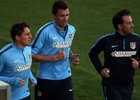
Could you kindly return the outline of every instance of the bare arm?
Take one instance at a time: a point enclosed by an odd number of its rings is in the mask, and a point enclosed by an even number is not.
[[[70,49],[69,59],[70,57],[71,63],[75,66],[76,66],[80,64],[79,61],[79,57],[78,59],[79,54],[73,54],[73,53]]]
[[[69,58],[71,59],[74,55],[72,51],[70,49]]]
[[[65,55],[64,48],[59,51],[58,52],[56,55],[52,55],[48,56],[49,55],[45,56],[47,55],[43,55],[35,54],[37,55],[32,55],[32,61],[35,62],[42,62],[55,61],[64,60],[65,59]]]

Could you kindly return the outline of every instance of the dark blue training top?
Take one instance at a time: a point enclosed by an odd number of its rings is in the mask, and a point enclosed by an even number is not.
[[[133,77],[135,73],[135,71],[132,67],[132,60],[130,59],[131,57],[135,59],[137,59],[140,55],[139,51],[140,49],[140,37],[134,33],[126,36],[123,36],[116,32],[113,32],[113,33],[103,36],[92,46],[89,52],[89,56],[99,74],[100,72],[103,68],[109,68],[110,70],[110,77],[108,78],[103,78],[102,83],[104,85],[114,85],[129,86],[134,84]],[[104,53],[104,65],[102,65],[98,56],[98,55],[102,50]]]

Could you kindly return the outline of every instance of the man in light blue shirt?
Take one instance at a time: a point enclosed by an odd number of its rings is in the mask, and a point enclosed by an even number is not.
[[[31,71],[30,70],[32,62],[31,52],[30,41],[32,37],[32,36],[29,29],[29,25],[25,24],[27,23],[21,22],[23,23],[18,23],[13,25],[11,29],[11,36],[13,40],[13,42],[7,45],[0,50],[0,80],[10,84],[11,86],[11,100],[31,100],[31,99],[28,86],[28,81],[29,79],[31,83],[31,87],[32,87],[36,84],[37,84],[36,80],[33,76]]]
[[[46,24],[39,29],[36,35],[35,39],[32,44],[32,53],[33,61],[40,62],[38,69],[37,77],[37,81],[38,85],[35,88],[35,100],[73,100],[73,89],[71,79],[71,70],[69,62],[69,58],[74,66],[80,65],[79,64],[79,57],[78,59],[79,54],[73,54],[71,50],[72,41],[74,37],[76,31],[74,27],[71,25],[67,23],[67,22],[69,18],[69,10],[68,6],[65,2],[61,1],[55,1],[52,7],[52,15],[54,19],[55,20],[51,22]],[[39,53],[39,54],[36,53],[40,52]]]

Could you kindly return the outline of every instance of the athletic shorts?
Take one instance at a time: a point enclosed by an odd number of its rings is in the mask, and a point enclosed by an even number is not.
[[[103,86],[104,96],[105,94],[105,100],[131,100],[133,90],[134,86],[127,87],[113,86]]]
[[[27,97],[20,100],[31,100],[31,96],[30,95]]]
[[[37,85],[35,87],[35,100],[73,100],[73,88],[72,84],[71,77],[69,77],[63,80],[49,80],[37,78]]]

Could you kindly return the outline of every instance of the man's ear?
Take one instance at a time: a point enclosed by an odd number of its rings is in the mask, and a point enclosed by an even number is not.
[[[52,16],[55,20],[55,16],[57,15],[53,14],[52,15]]]
[[[122,29],[122,24],[118,24],[118,29]]]
[[[16,35],[15,38],[16,40],[20,40],[20,36],[18,35]]]

